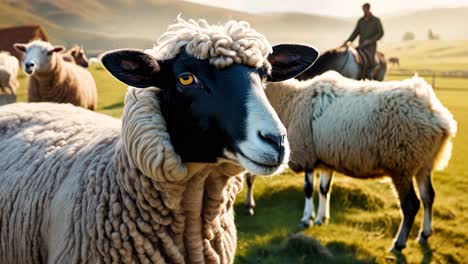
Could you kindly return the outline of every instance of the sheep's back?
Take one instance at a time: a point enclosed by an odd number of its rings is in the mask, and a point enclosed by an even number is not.
[[[53,210],[51,205],[57,192],[65,193],[73,198],[75,188],[81,188],[80,173],[84,174],[84,170],[92,166],[82,163],[91,159],[100,159],[99,163],[110,160],[119,134],[120,122],[116,119],[66,104],[39,103],[31,104],[18,103],[0,107],[0,166],[0,242],[0,258],[7,263],[36,263],[39,259],[48,257],[44,250],[48,236],[58,235],[49,228],[61,228],[57,226],[64,223],[49,223]],[[59,210],[71,210],[68,205]],[[51,243],[58,240],[50,239]],[[66,237],[71,234],[61,234]],[[70,185],[70,181],[76,184]]]
[[[69,91],[69,93],[65,95],[70,98],[65,98],[65,101],[69,100],[70,102],[76,101],[75,105],[78,105],[90,109],[95,110],[97,105],[97,95],[96,84],[94,79],[90,72],[82,67],[70,62],[62,61],[65,77],[65,81],[61,82],[61,86],[65,86]]]
[[[1,52],[0,53],[0,66],[4,67],[3,68],[8,70],[8,73],[9,71],[11,75],[16,77],[19,69],[19,62],[17,58],[7,53]]]
[[[316,147],[317,156],[325,163],[346,174],[359,177],[381,176],[387,174],[416,173],[418,169],[431,163],[447,136],[443,126],[445,120],[437,117],[439,109],[433,109],[435,104],[441,105],[433,93],[431,87],[418,79],[410,79],[402,82],[391,82],[380,84],[373,82],[360,82],[361,86],[347,91],[334,99],[323,111],[322,115],[313,122],[313,136]],[[336,87],[347,87],[337,82]]]

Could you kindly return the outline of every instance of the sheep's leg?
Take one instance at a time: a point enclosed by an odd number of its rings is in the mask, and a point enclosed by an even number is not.
[[[12,95],[15,95],[14,86],[15,84],[13,80],[9,80],[11,81],[9,82],[7,87],[10,91],[11,96]]]
[[[407,239],[415,218],[420,206],[420,202],[416,195],[411,177],[404,176],[400,177],[392,177],[392,179],[400,201],[400,206],[403,214],[403,218],[400,224],[398,232],[395,238],[393,247],[390,251],[398,252],[405,248]]]
[[[303,216],[301,220],[300,226],[305,228],[309,227],[311,219],[315,218],[315,211],[314,206],[313,195],[314,177],[313,170],[307,170],[305,173],[304,191],[305,197],[305,202]]]
[[[18,80],[14,79],[13,81],[12,92],[13,95],[16,95],[16,91],[17,91],[20,84]]]
[[[332,170],[321,170],[320,172],[319,187],[319,203],[317,216],[315,220],[314,225],[320,225],[326,222],[326,220],[330,218],[329,208],[330,198],[329,192],[330,190],[333,172]]]
[[[417,240],[421,243],[427,243],[427,239],[428,239],[432,232],[432,207],[435,196],[435,192],[432,183],[431,179],[432,169],[422,169],[418,174],[416,178],[421,199],[423,204],[424,210],[423,221],[420,232]]]
[[[256,177],[257,176],[249,173],[246,173],[245,178],[246,178],[247,188],[246,196],[245,209],[247,214],[250,215],[254,215],[255,202],[254,198],[253,189],[253,185]]]

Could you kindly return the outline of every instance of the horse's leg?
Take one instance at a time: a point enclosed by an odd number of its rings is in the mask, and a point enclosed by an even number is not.
[[[330,197],[329,193],[331,186],[333,171],[328,169],[322,169],[324,170],[320,170],[319,189],[318,187],[319,193],[319,203],[317,216],[315,220],[314,225],[319,225],[324,224],[326,220],[330,218],[329,205],[330,201]]]
[[[399,197],[401,210],[402,210],[403,216],[399,229],[395,238],[393,247],[391,251],[398,252],[405,248],[407,239],[415,218],[420,206],[420,202],[417,197],[414,188],[411,176],[405,175],[395,175],[397,176],[392,176],[392,180]]]
[[[348,78],[358,80],[360,77],[362,69],[361,70],[361,65],[359,65],[351,51],[346,52],[347,57],[345,57],[343,63],[344,63],[343,68],[342,75]]]
[[[255,202],[254,198],[253,189],[253,185],[256,177],[257,176],[249,173],[246,173],[245,176],[246,181],[247,185],[246,199],[245,204],[245,209],[247,214],[250,215],[254,215]]]
[[[432,168],[424,168],[417,174],[416,179],[418,186],[418,188],[423,205],[424,209],[423,221],[419,235],[418,240],[421,243],[426,243],[428,239],[432,232],[432,207],[435,196],[435,192],[431,180]]]
[[[379,81],[383,81],[384,80],[387,69],[387,65],[383,63],[380,63],[377,67],[375,72],[375,80]]]
[[[305,173],[304,189],[305,199],[305,203],[304,207],[303,216],[301,219],[301,224],[300,222],[301,227],[309,227],[310,220],[315,217],[315,212],[313,198],[313,193],[314,177],[313,170],[306,170]]]

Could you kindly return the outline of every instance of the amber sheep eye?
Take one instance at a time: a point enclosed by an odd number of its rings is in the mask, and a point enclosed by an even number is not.
[[[178,79],[180,83],[181,84],[185,86],[191,85],[194,81],[194,79],[193,75],[189,74],[185,74],[181,76]]]

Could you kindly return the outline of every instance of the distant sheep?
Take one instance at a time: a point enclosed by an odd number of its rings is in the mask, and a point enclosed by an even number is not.
[[[385,82],[349,80],[335,72],[328,72],[311,80],[302,82],[293,80],[282,83],[272,83],[267,86],[266,93],[269,100],[287,129],[291,147],[291,156],[290,167],[296,172],[306,171],[304,189],[306,196],[304,214],[301,222],[303,226],[309,226],[309,220],[314,216],[313,199],[314,170],[319,169],[321,173],[319,187],[319,206],[315,224],[322,224],[329,215],[329,194],[333,170],[347,175],[363,179],[390,176],[399,198],[403,216],[402,222],[394,243],[393,250],[400,250],[405,247],[407,238],[420,204],[414,190],[412,179],[415,177],[424,207],[424,220],[422,224],[419,241],[425,243],[432,232],[432,206],[435,195],[431,181],[431,174],[434,169],[443,169],[448,163],[451,153],[451,139],[455,136],[457,125],[452,115],[438,100],[431,87],[423,79],[416,77],[402,81]],[[252,214],[254,204],[252,191],[248,190],[246,207]],[[254,180],[253,176],[248,176],[247,182],[251,186]]]
[[[19,62],[16,57],[12,56],[7,52],[0,52],[0,89],[3,94],[6,94],[8,89],[10,95],[16,95],[17,90],[19,86],[19,82],[18,82],[17,78],[19,67]]]
[[[38,40],[25,44],[18,43],[14,45],[17,50],[25,54],[24,69],[25,73],[30,75],[28,87],[28,102],[45,102],[68,103],[95,111],[97,105],[97,96],[96,85],[92,75],[85,69],[72,63],[63,60],[60,53],[64,48],[60,46],[54,47],[50,43]]]
[[[283,169],[289,158],[289,148],[285,129],[264,94],[265,79],[283,80],[294,77],[310,65],[317,51],[305,46],[278,45],[272,48],[266,38],[244,22],[229,21],[224,25],[211,26],[204,20],[195,21],[178,18],[177,23],[171,26],[152,51],[120,50],[107,53],[102,57],[103,64],[115,77],[131,86],[126,95],[122,121],[70,105],[45,103],[17,104],[0,107],[0,240],[0,260],[7,263],[233,263],[237,240],[233,211],[235,197],[242,187],[242,174],[244,170],[259,174],[271,174]]]
[[[62,55],[64,60],[70,62],[74,63],[85,68],[88,68],[89,64],[88,59],[83,48],[77,45],[76,45],[67,51]]]
[[[91,57],[89,60],[89,65],[93,65],[102,63],[101,62],[100,59],[99,59],[95,57]]]

